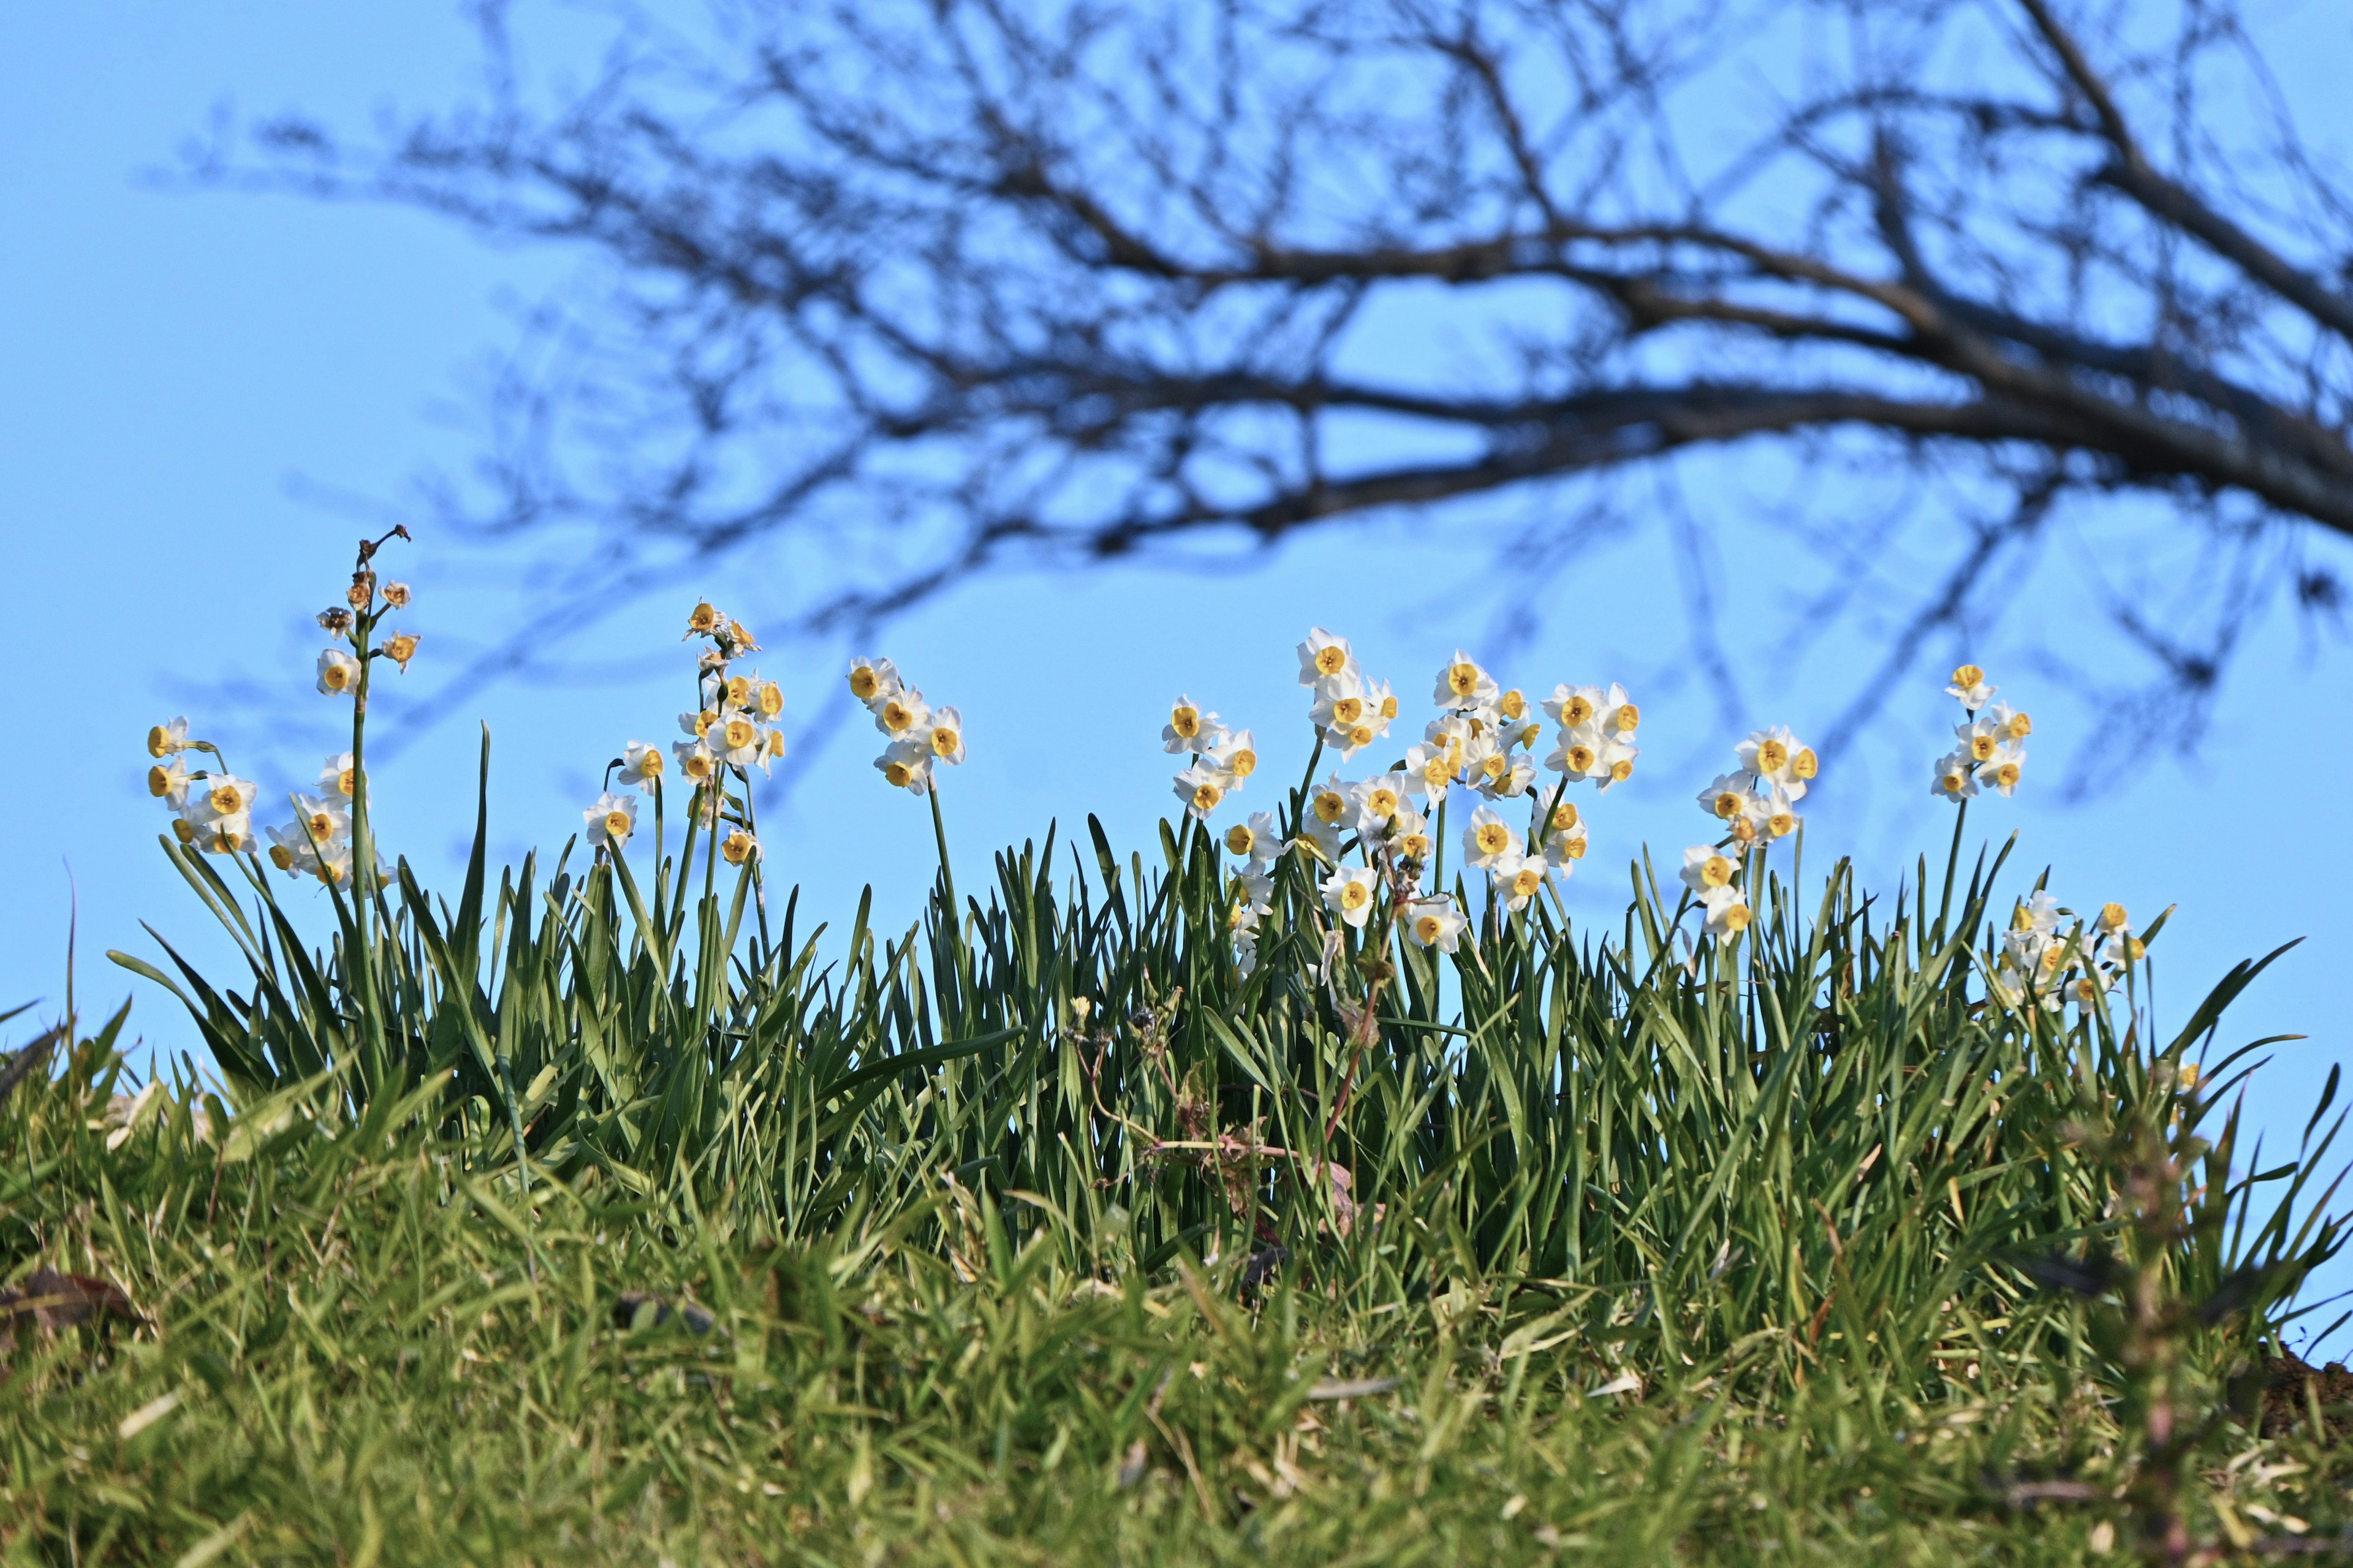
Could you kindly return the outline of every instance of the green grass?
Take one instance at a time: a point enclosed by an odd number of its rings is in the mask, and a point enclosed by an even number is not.
[[[902,936],[797,934],[790,900],[764,921],[748,877],[701,897],[692,843],[644,889],[614,865],[470,879],[455,906],[427,898],[404,866],[375,911],[377,1021],[361,1016],[346,947],[308,952],[273,901],[170,846],[252,960],[235,984],[176,974],[216,1057],[217,1093],[185,1071],[114,1128],[121,1016],[0,1106],[0,1258],[14,1279],[42,1263],[113,1280],[145,1321],[20,1331],[0,1394],[0,1550],[23,1562],[902,1562],[2075,1560],[2103,1526],[2128,1547],[2153,1463],[2181,1472],[2193,1533],[2221,1542],[2342,1525],[2347,1467],[2309,1414],[2266,1438],[2228,1381],[2292,1313],[2284,1295],[2335,1240],[2301,1163],[2234,1178],[2227,1094],[2179,1095],[2176,1064],[2208,1047],[2248,965],[2168,1037],[2122,997],[2114,1016],[1989,1001],[1998,864],[1882,910],[1837,866],[1806,910],[1777,881],[1739,947],[1672,945],[1674,909],[1646,889],[1608,941],[1567,930],[1548,911],[1487,920],[1451,963],[1401,948],[1346,1111],[1333,1119],[1362,968],[1324,984],[1305,875],[1285,870],[1255,975],[1235,973],[1213,846],[1166,833],[1157,864],[1113,859],[1101,833],[1058,882],[1048,850],[1002,855],[989,895]],[[712,1327],[615,1326],[625,1290],[708,1308]],[[2155,1390],[2197,1428],[2195,1447],[2156,1455],[2138,1416]],[[2052,1255],[2124,1269],[2086,1294],[2037,1287]],[[2177,1304],[2154,1341],[2128,1312],[2138,1282]],[[2158,1140],[2140,1164],[2115,1133]]]

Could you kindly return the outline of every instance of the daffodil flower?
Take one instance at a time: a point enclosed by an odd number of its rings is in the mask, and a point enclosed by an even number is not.
[[[1539,705],[1545,715],[1564,731],[1578,729],[1593,721],[1599,710],[1603,694],[1598,687],[1573,687],[1562,682]]]
[[[623,782],[649,794],[654,791],[666,769],[667,760],[659,745],[632,740],[625,747],[623,764],[619,775]]]
[[[705,744],[724,764],[745,770],[759,761],[765,749],[765,734],[750,714],[740,709],[730,712],[723,721],[712,725],[704,738]]]
[[[933,757],[928,746],[920,740],[893,741],[875,761],[874,765],[892,787],[904,789],[919,796],[928,794],[933,783]]]
[[[1446,744],[1423,742],[1409,749],[1405,759],[1405,771],[1414,793],[1422,795],[1432,809],[1444,800],[1456,773],[1455,752]]]
[[[346,751],[325,758],[316,780],[322,793],[349,800],[354,797],[357,784],[364,779],[364,774],[355,767],[353,754]]]
[[[681,640],[686,640],[697,636],[714,636],[725,623],[725,617],[708,601],[697,603],[691,611],[687,631]]]
[[[1318,730],[1346,731],[1367,721],[1371,710],[1365,694],[1364,683],[1353,670],[1318,680],[1314,688],[1315,696],[1310,710],[1310,721]]]
[[[1530,856],[1515,846],[1489,868],[1492,884],[1504,900],[1507,910],[1516,912],[1525,908],[1541,890],[1551,868],[1543,856]]]
[[[1491,707],[1501,694],[1497,683],[1467,652],[1459,648],[1439,673],[1434,690],[1434,700],[1441,708]]]
[[[1401,807],[1389,825],[1389,847],[1398,860],[1426,862],[1430,858],[1434,843],[1430,837],[1428,817],[1409,805]]]
[[[930,710],[918,689],[904,688],[871,705],[878,730],[894,740],[919,733],[930,721]]]
[[[1685,886],[1704,897],[1710,891],[1729,886],[1739,867],[1738,860],[1722,849],[1712,846],[1694,846],[1684,850],[1680,877]]]
[[[1450,899],[1430,898],[1417,900],[1407,908],[1404,932],[1415,945],[1424,948],[1434,948],[1443,953],[1453,954],[1468,924],[1467,919]]]
[[[1375,775],[1354,786],[1355,826],[1359,835],[1380,834],[1387,826],[1405,806],[1409,780],[1403,773]]]
[[[717,777],[720,764],[719,759],[707,740],[698,739],[673,743],[672,752],[678,762],[681,776],[690,784],[699,787],[712,784]]]
[[[719,708],[713,707],[680,714],[678,720],[681,732],[697,740],[704,739],[722,716]]]
[[[848,674],[848,684],[854,698],[871,708],[897,695],[903,688],[894,665],[889,659],[877,658],[861,658],[852,660]]]
[[[775,763],[783,759],[787,752],[787,742],[785,732],[779,728],[771,728],[766,731],[765,742],[758,763],[765,775],[769,774]]]
[[[1613,682],[1607,689],[1597,706],[1597,714],[1605,731],[1613,731],[1621,736],[1630,736],[1637,731],[1641,719],[1640,708],[1631,701],[1622,686]]]
[[[152,767],[147,774],[147,784],[152,796],[164,799],[176,812],[185,803],[189,784],[189,772],[185,755],[174,754],[167,761]]]
[[[966,757],[960,714],[956,708],[948,705],[931,713],[923,742],[935,761],[959,766]]]
[[[1475,808],[1463,832],[1463,842],[1467,861],[1472,867],[1484,869],[1496,866],[1515,846],[1518,837],[1496,810],[1484,805]]]
[[[1245,929],[1233,932],[1237,974],[1240,978],[1248,979],[1255,973],[1258,963],[1259,934],[1255,929]]]
[[[1196,752],[1203,749],[1209,732],[1216,722],[1216,714],[1209,713],[1187,696],[1180,695],[1171,706],[1169,721],[1163,727],[1162,735],[1165,752],[1174,754]]]
[[[415,654],[420,639],[417,633],[397,632],[385,641],[380,651],[385,657],[391,658],[404,672],[408,663]]]
[[[1197,762],[1175,776],[1173,788],[1177,797],[1184,803],[1187,813],[1196,820],[1206,820],[1222,800],[1226,791],[1226,774],[1204,762]]]
[[[1371,914],[1376,885],[1376,872],[1369,867],[1339,867],[1322,884],[1324,901],[1329,910],[1348,925],[1360,929],[1366,926]]]
[[[1297,646],[1301,669],[1299,684],[1314,688],[1321,679],[1355,670],[1355,661],[1348,640],[1318,627],[1311,629],[1306,639]]]
[[[1623,731],[1613,734],[1606,733],[1598,751],[1597,761],[1593,774],[1600,790],[1606,792],[1614,785],[1625,782],[1632,773],[1639,749],[1622,739]]]
[[[1561,731],[1556,746],[1544,761],[1548,770],[1562,773],[1569,782],[1579,782],[1602,775],[1605,741],[1598,724],[1589,721]]]
[[[1482,758],[1472,777],[1473,785],[1489,799],[1516,798],[1524,794],[1535,777],[1535,765],[1526,756],[1496,749]]]
[[[1245,869],[1236,874],[1235,884],[1249,908],[1261,914],[1271,912],[1273,889],[1272,874],[1264,862],[1253,860]]]
[[[355,693],[359,685],[361,668],[359,660],[350,654],[340,649],[329,648],[320,654],[317,664],[316,689],[321,693],[332,696],[350,696]]]
[[[1750,774],[1744,771],[1720,774],[1696,797],[1703,811],[1728,824],[1741,817],[1757,818],[1765,815],[1763,805],[1750,788]]]
[[[1800,819],[1793,809],[1792,797],[1786,786],[1777,783],[1762,800],[1765,810],[1762,816],[1756,819],[1761,834],[1767,839],[1778,839],[1792,834],[1799,825]]]
[[[761,847],[754,837],[746,829],[737,828],[729,833],[721,843],[721,856],[732,866],[742,866],[761,855]]]
[[[2026,753],[2024,747],[2013,743],[2000,746],[1977,766],[1975,776],[1979,786],[1997,792],[2005,797],[2012,796],[2016,787],[2021,780]]]
[[[1253,863],[1264,863],[1279,851],[1276,831],[1276,819],[1271,812],[1251,813],[1246,822],[1235,824],[1225,835],[1224,842],[1230,852]]]
[[[1947,693],[1960,701],[1965,708],[1973,711],[1989,705],[1999,689],[1987,683],[1985,670],[1973,664],[1962,664],[1952,672]]]
[[[1736,937],[1750,923],[1752,911],[1744,893],[1736,887],[1725,886],[1712,889],[1703,895],[1701,901],[1705,910],[1705,930],[1721,941]]]
[[[1248,730],[1224,731],[1217,743],[1202,753],[1209,763],[1229,775],[1232,781],[1231,788],[1239,789],[1257,768],[1258,761],[1252,732]]]
[[[317,853],[300,821],[280,826],[271,826],[266,830],[272,842],[267,853],[271,864],[290,876],[318,875],[320,864]]]
[[[1931,788],[1932,795],[1957,803],[1974,797],[1978,792],[1974,763],[1966,751],[1957,751],[1942,758],[1937,763]]]
[[[1795,771],[1799,754],[1812,754],[1786,727],[1777,726],[1753,732],[1735,748],[1741,766],[1753,774],[1758,787],[1772,786],[1784,790],[1792,802],[1803,797],[1807,785]]]
[[[584,812],[588,840],[594,847],[619,852],[635,828],[638,805],[637,795],[606,792]]]
[[[147,748],[152,758],[162,759],[172,757],[185,749],[188,721],[185,716],[174,718],[164,724],[152,727],[147,736]]]
[[[337,795],[320,796],[298,794],[290,797],[297,819],[295,825],[298,830],[306,831],[311,840],[322,845],[343,842],[350,838],[352,821],[348,805]]]

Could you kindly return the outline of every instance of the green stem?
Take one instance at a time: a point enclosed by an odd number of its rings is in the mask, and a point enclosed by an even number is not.
[[[364,611],[354,616],[351,637],[359,668],[353,718],[352,759],[353,779],[353,905],[355,950],[351,959],[357,971],[357,991],[366,1058],[365,1067],[372,1093],[385,1090],[385,1035],[377,994],[369,915],[374,900],[375,865],[364,763],[364,730],[372,672],[369,641],[376,616]]]

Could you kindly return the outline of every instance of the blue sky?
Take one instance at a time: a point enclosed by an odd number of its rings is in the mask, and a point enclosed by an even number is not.
[[[153,843],[164,816],[142,785],[146,726],[183,711],[269,784],[301,784],[329,738],[307,672],[320,640],[308,617],[336,595],[360,524],[321,495],[398,500],[420,467],[468,460],[457,394],[515,331],[516,313],[574,277],[574,258],[493,248],[410,211],[172,189],[149,180],[224,102],[247,114],[298,108],[349,126],[393,101],[431,106],[469,78],[474,55],[456,7],[418,5],[179,6],[96,3],[20,13],[0,62],[0,205],[12,215],[0,275],[0,724],[19,757],[0,777],[0,1004],[63,999],[69,911],[78,895],[83,1009],[138,994],[133,1027],[160,1049],[195,1047],[171,1004],[102,961],[109,946],[153,952],[142,920],[212,962],[229,956]],[[1099,814],[1118,844],[1142,847],[1171,802],[1156,728],[1178,689],[1258,730],[1268,795],[1299,772],[1309,742],[1290,647],[1311,624],[1345,631],[1370,669],[1417,698],[1458,642],[1478,650],[1511,572],[1477,537],[1402,521],[1305,542],[1249,573],[984,578],[893,629],[884,651],[934,699],[962,707],[973,752],[943,797],[968,883],[995,847]],[[2029,596],[1982,658],[2039,721],[2037,784],[1977,813],[2069,902],[2179,910],[2158,952],[2161,1019],[2177,1020],[2232,961],[2307,937],[2234,1011],[2228,1037],[2308,1033],[2279,1052],[2252,1110],[2274,1137],[2292,1140],[2327,1068],[2353,1055],[2341,979],[2343,803],[2353,770],[2353,650],[2278,621],[2246,648],[2201,745],[2162,729],[2134,740],[2126,784],[2085,805],[2065,805],[2054,783],[2090,721],[2027,657],[2040,647],[2094,663],[2126,657],[2057,600]],[[1753,710],[1729,725],[1688,669],[1681,610],[1655,540],[1610,549],[1546,592],[1542,631],[1498,670],[1514,684],[1623,679],[1645,705],[1645,756],[1637,781],[1588,808],[1596,846],[1571,889],[1576,911],[1613,919],[1641,844],[1670,856],[1703,835],[1692,798],[1752,723],[1819,731],[1845,703],[1865,648],[1841,644],[1780,671],[1761,628],[1729,628]],[[494,734],[493,837],[510,855],[574,832],[599,767],[628,738],[668,739],[689,687],[678,626],[697,593],[759,624],[762,582],[751,567],[616,613],[588,651],[621,673],[485,690],[473,707]],[[911,917],[931,867],[928,816],[876,781],[862,718],[764,816],[773,868],[839,917],[871,881],[882,916]],[[1809,855],[1853,851],[1883,889],[1950,830],[1924,783],[1948,708],[1926,668],[1870,747],[1810,800]],[[525,575],[427,536],[386,569],[418,584],[419,673],[535,611]],[[470,823],[475,726],[438,726],[376,774],[386,837],[428,868],[447,869]],[[778,648],[766,661],[803,725],[838,698],[840,650]],[[2353,123],[2340,106],[2306,128],[2341,155]]]

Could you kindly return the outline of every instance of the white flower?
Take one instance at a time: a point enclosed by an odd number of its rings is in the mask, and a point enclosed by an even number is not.
[[[659,745],[632,740],[626,744],[620,777],[622,782],[651,794],[666,769],[667,762]]]
[[[673,743],[672,751],[678,762],[680,773],[689,784],[699,786],[710,784],[718,776],[720,759],[707,740],[693,740]]]
[[[357,784],[364,781],[364,772],[355,768],[353,752],[345,752],[332,755],[325,760],[317,778],[322,793],[347,799],[354,798]]]
[[[952,706],[941,708],[930,714],[927,728],[921,739],[935,761],[959,766],[965,760],[965,750],[962,736],[961,718],[958,710]]]
[[[1388,842],[1392,853],[1399,859],[1426,862],[1431,858],[1432,843],[1429,832],[1429,818],[1409,806],[1401,807],[1390,822]]]
[[[1319,627],[1311,630],[1306,639],[1297,646],[1301,668],[1299,684],[1314,687],[1320,679],[1355,670],[1355,662],[1348,641]]]
[[[1762,801],[1763,814],[1755,819],[1759,833],[1767,839],[1776,839],[1791,835],[1799,826],[1800,819],[1794,810],[1791,796],[1780,784],[1775,784]]]
[[[152,796],[164,799],[170,807],[176,811],[185,803],[189,774],[185,755],[176,753],[151,768],[147,776],[147,783]]]
[[[722,857],[732,866],[744,866],[748,861],[759,858],[763,851],[755,837],[748,831],[739,827],[731,832],[721,841],[720,849]]]
[[[1738,889],[1725,886],[1710,889],[1701,900],[1705,911],[1705,930],[1720,940],[1737,936],[1750,921],[1751,910],[1745,895]]]
[[[272,864],[291,876],[318,873],[320,865],[318,857],[300,821],[281,826],[271,826],[266,830],[272,842],[267,855]]]
[[[1515,847],[1489,868],[1493,885],[1505,901],[1508,910],[1514,911],[1524,909],[1542,889],[1551,868],[1546,857],[1528,855]]]
[[[2033,725],[2030,716],[2022,711],[2015,710],[2008,703],[1993,702],[1976,716],[1978,721],[1988,724],[1999,742],[2022,742],[2032,733]]]
[[[894,665],[889,659],[870,657],[852,659],[848,674],[848,683],[853,697],[871,709],[896,695],[903,689]]]
[[[1467,919],[1450,899],[1429,898],[1416,900],[1407,908],[1404,924],[1405,933],[1414,944],[1425,948],[1434,947],[1443,953],[1453,953],[1468,924]]]
[[[1482,805],[1473,811],[1462,836],[1467,862],[1474,868],[1489,868],[1497,865],[1518,843],[1517,836],[1493,807]]]
[[[1321,884],[1324,904],[1329,910],[1349,925],[1362,929],[1370,917],[1376,888],[1376,872],[1366,867],[1339,867]]]
[[[1985,670],[1973,664],[1963,664],[1954,670],[1947,692],[1972,711],[1984,707],[1990,702],[1999,689],[1987,683]]]
[[[895,740],[920,733],[931,721],[931,713],[919,690],[910,688],[902,688],[871,704],[878,730]]]
[[[1246,908],[1259,914],[1271,912],[1273,889],[1273,877],[1263,862],[1251,861],[1247,868],[1235,874],[1235,886],[1240,894]]]
[[[147,748],[152,758],[164,759],[178,753],[185,748],[188,721],[183,716],[174,718],[164,724],[152,727],[147,736]]]
[[[1207,748],[1202,754],[1211,764],[1229,777],[1229,789],[1239,789],[1255,770],[1258,763],[1252,732],[1249,730],[1227,731],[1221,728],[1215,744]]]
[[[1489,751],[1480,758],[1471,776],[1474,786],[1489,799],[1516,798],[1525,793],[1536,775],[1535,763],[1524,754],[1498,748]]]
[[[1736,748],[1741,766],[1753,774],[1760,790],[1768,785],[1780,790],[1791,803],[1802,798],[1818,765],[1813,752],[1782,725],[1753,732]]]
[[[1308,816],[1311,832],[1318,826],[1331,830],[1336,842],[1337,836],[1346,830],[1355,814],[1352,785],[1343,783],[1335,772],[1310,795]]]
[[[1500,694],[1497,683],[1467,652],[1458,648],[1445,667],[1438,674],[1433,699],[1442,708],[1491,707]]]
[[[316,689],[320,693],[333,696],[352,696],[356,692],[360,680],[362,665],[351,653],[330,647],[320,654],[317,664]]]
[[[606,792],[584,812],[588,839],[594,847],[619,851],[635,828],[638,805],[638,796]]]
[[[1739,867],[1738,859],[1714,846],[1696,846],[1685,849],[1680,876],[1684,885],[1704,898],[1711,891],[1729,886]]]
[[[1375,775],[1356,785],[1352,793],[1356,812],[1354,826],[1359,835],[1381,834],[1400,810],[1405,808],[1409,780],[1403,773]]]
[[[1750,775],[1745,772],[1722,773],[1697,795],[1697,801],[1703,810],[1729,825],[1740,818],[1760,818],[1766,815],[1765,804],[1750,789]]]
[[[1931,795],[1957,803],[1974,796],[1979,792],[1974,763],[1967,752],[1955,751],[1938,761],[1932,783]]]
[[[259,784],[224,773],[217,773],[192,782],[182,815],[200,830],[225,820],[246,816],[258,794]]]
[[[1605,732],[1599,752],[1593,775],[1603,792],[1630,777],[1640,750],[1623,739],[1624,731]]]
[[[1180,696],[1171,706],[1169,721],[1161,731],[1165,751],[1170,753],[1207,751],[1224,731],[1215,713],[1206,711],[1187,696]]]
[[[1581,728],[1593,721],[1599,711],[1603,694],[1598,687],[1574,687],[1562,683],[1556,686],[1552,694],[1539,703],[1546,717],[1565,731]]]
[[[1993,755],[1977,767],[1975,774],[1976,782],[1983,788],[1993,790],[2006,797],[2011,796],[2021,779],[2026,752],[2024,747],[2012,744],[1998,747]]]
[[[1245,823],[1237,823],[1227,831],[1223,842],[1235,856],[1245,858],[1253,866],[1263,865],[1281,851],[1275,816],[1270,812],[1252,813]]]
[[[1544,855],[1548,862],[1564,876],[1568,874],[1573,861],[1583,858],[1588,848],[1588,831],[1575,806],[1564,799],[1552,808],[1548,827],[1541,836]],[[1532,832],[1546,821],[1544,802],[1537,801],[1531,820]]]
[[[2014,908],[2010,930],[2016,932],[2048,935],[2056,930],[2064,912],[2055,898],[2045,889],[2037,889],[2025,900],[2019,902]]]
[[[1317,729],[1329,732],[1347,732],[1367,719],[1370,711],[1360,674],[1348,668],[1336,675],[1321,679],[1314,685],[1314,696],[1309,717]]]
[[[745,770],[759,761],[765,748],[765,734],[749,712],[740,709],[730,710],[722,720],[711,727],[704,738],[704,742],[725,764]]]
[[[1387,680],[1368,680],[1364,683],[1364,694],[1367,706],[1367,720],[1374,727],[1376,734],[1384,733],[1399,712],[1399,701]]]
[[[1563,730],[1555,749],[1546,757],[1545,765],[1549,770],[1560,773],[1570,782],[1581,782],[1588,778],[1606,776],[1602,758],[1606,742],[1599,724],[1589,721],[1575,727]]]
[[[1422,795],[1433,809],[1444,800],[1457,767],[1456,752],[1444,743],[1433,744],[1426,742],[1409,749],[1405,761],[1405,771],[1413,792]]]
[[[1238,977],[1247,979],[1254,973],[1258,963],[1259,932],[1254,929],[1246,928],[1234,931],[1235,956]]]
[[[1641,718],[1639,707],[1632,703],[1623,687],[1613,682],[1603,692],[1596,705],[1596,716],[1606,733],[1613,732],[1620,736],[1631,736],[1638,729]]]
[[[307,831],[310,838],[322,845],[343,842],[350,837],[352,824],[348,807],[339,795],[324,797],[298,794],[290,797],[296,815],[295,829],[298,833]]]
[[[927,745],[918,738],[895,741],[876,759],[873,764],[892,787],[904,789],[919,796],[927,794],[932,786],[933,756]]]
[[[1343,828],[1339,823],[1326,823],[1311,814],[1303,824],[1298,836],[1291,841],[1291,846],[1311,854],[1326,864],[1336,864],[1340,857]]]
[[[1229,784],[1228,774],[1205,762],[1197,762],[1175,776],[1174,792],[1184,804],[1187,813],[1196,820],[1205,820],[1222,800]]]
[[[2096,923],[2099,934],[2098,963],[2120,971],[2140,963],[2146,952],[2146,946],[2135,934],[2125,908],[2120,903],[2109,902],[2105,905]]]

